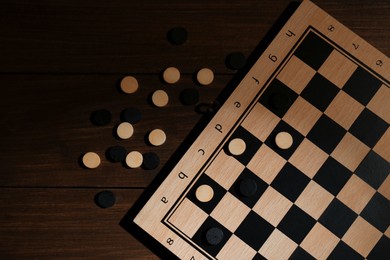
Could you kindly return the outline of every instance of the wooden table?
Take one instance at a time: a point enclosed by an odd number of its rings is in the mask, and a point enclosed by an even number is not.
[[[184,88],[198,88],[201,94],[200,103],[211,104],[237,71],[225,67],[225,58],[229,53],[239,51],[249,56],[288,5],[290,1],[262,0],[228,1],[213,0],[203,1],[74,1],[50,1],[2,0],[0,7],[0,84],[1,88],[0,103],[0,159],[0,255],[2,259],[100,258],[105,259],[156,259],[155,255],[120,225],[121,220],[201,118],[202,114],[195,112],[195,106],[183,106],[177,98]],[[388,56],[390,55],[390,14],[390,2],[386,0],[371,1],[317,0],[317,4]],[[153,151],[161,157],[161,164],[156,170],[128,169],[119,164],[109,162],[104,155],[107,148],[117,144],[142,152]],[[134,137],[126,141],[114,139],[112,130],[120,121],[120,112],[127,107],[135,107],[141,110],[144,118],[135,125]],[[102,163],[98,169],[84,170],[78,163],[81,154],[93,150],[102,156]],[[210,67],[215,73],[215,80],[209,87],[197,86],[192,79],[194,72],[203,67]],[[188,40],[184,45],[176,46],[167,42],[166,35],[171,27],[184,26],[188,32]],[[135,94],[127,95],[118,91],[118,82],[124,75],[133,75],[139,80],[140,88]],[[165,129],[168,141],[161,147],[149,147],[144,140],[145,134],[155,128]],[[160,72],[169,65],[181,69],[182,77],[178,84],[166,85],[159,79]],[[93,126],[89,119],[92,112],[101,108],[109,109],[112,114],[112,123],[102,127]],[[99,208],[94,202],[95,195],[102,190],[112,190],[116,196],[116,205],[106,209]],[[155,89],[163,89],[170,95],[168,107],[155,108],[148,101],[148,97]]]

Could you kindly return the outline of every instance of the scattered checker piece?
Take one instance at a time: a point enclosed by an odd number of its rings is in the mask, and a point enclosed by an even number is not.
[[[390,255],[390,193],[390,127],[390,59],[309,1],[303,1],[268,47],[258,59],[232,93],[177,163],[161,174],[166,177],[133,219],[136,224],[180,259],[382,259]]]

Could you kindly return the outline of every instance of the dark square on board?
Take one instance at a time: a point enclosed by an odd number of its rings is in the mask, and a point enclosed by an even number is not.
[[[196,232],[192,238],[193,241],[197,244],[203,249],[213,256],[216,256],[229,239],[231,236],[233,234],[222,225],[211,217],[208,217],[198,230]],[[223,233],[223,237],[221,242],[216,245],[212,245],[208,244],[205,237],[206,237],[206,232],[212,228],[216,228],[220,229]]]
[[[247,165],[254,155],[258,150],[262,144],[262,142],[248,131],[244,128],[242,126],[238,126],[238,127],[226,143],[224,149],[225,153],[234,157],[235,158],[244,165]],[[239,155],[231,155],[228,148],[229,142],[235,138],[239,138],[243,140],[246,144],[246,148],[243,154]]]
[[[351,133],[361,141],[371,148],[373,148],[375,145],[386,131],[389,125],[381,118],[369,110],[365,108],[359,116],[355,121],[349,130],[350,134]]]
[[[300,244],[316,223],[316,220],[307,214],[305,212],[295,205],[293,205],[288,212],[284,217],[277,227],[281,231],[295,242],[298,244]]]
[[[340,89],[327,79],[317,72],[302,92],[301,96],[321,111],[324,112],[340,90]]]
[[[305,137],[292,127],[282,120],[281,120],[266,140],[265,144],[270,147],[281,156],[285,159],[288,160],[292,155],[303,140],[304,138]],[[292,135],[293,143],[291,147],[287,149],[281,149],[276,145],[275,141],[276,135],[281,132],[286,132]]]
[[[378,189],[385,180],[389,174],[390,170],[390,163],[388,162],[376,153],[371,150],[358,167],[354,173],[367,183],[371,185],[374,189]]]
[[[262,104],[276,115],[281,118],[282,118],[297,98],[299,96],[295,92],[278,80],[274,79],[267,88],[261,96],[259,102]]]
[[[315,70],[318,70],[328,57],[334,48],[328,43],[316,34],[313,32],[309,32],[294,54],[300,59],[311,67]]]
[[[256,204],[258,200],[262,195],[268,187],[268,184],[265,182],[255,174],[251,172],[247,167],[243,171],[233,184],[229,190],[229,192],[250,208],[251,208]],[[241,187],[246,184],[244,182],[248,181],[249,179],[249,185],[251,184],[250,182],[252,182],[255,186],[255,190],[249,197],[247,194],[243,194],[243,192],[239,190],[243,188],[245,189],[245,187]],[[244,190],[244,193],[248,192]]]
[[[258,251],[268,238],[275,228],[269,223],[253,211],[250,212],[237,229],[234,234],[238,237],[248,245],[252,247],[254,250]]]
[[[307,136],[307,138],[324,151],[329,154],[335,149],[344,136],[347,131],[339,125],[334,121],[324,114],[323,114],[310,131]]]
[[[302,248],[299,245],[290,257],[289,260],[314,260],[316,259],[312,256]]]
[[[203,175],[198,179],[194,185],[190,190],[187,195],[187,198],[193,202],[193,203],[204,211],[208,214],[210,214],[223,197],[227,191],[221,186],[211,178],[205,174],[201,174]],[[213,189],[214,195],[212,199],[208,202],[202,202],[197,199],[195,194],[198,187],[205,184],[208,185]]]
[[[335,196],[337,195],[347,182],[353,173],[349,170],[347,168],[331,157],[328,158],[320,169],[314,177],[313,180],[319,184]]]
[[[366,106],[378,90],[382,84],[380,80],[375,77],[366,70],[361,67],[358,67],[351,76],[342,89],[351,96],[362,104]]]
[[[385,232],[389,226],[390,222],[390,204],[386,197],[377,192],[374,195],[366,206],[363,210],[360,215],[367,221],[375,227],[382,232]]]
[[[345,205],[336,198],[335,198],[324,212],[319,219],[320,223],[340,238],[344,237],[343,236],[354,222],[358,215],[352,210]]]
[[[294,202],[299,196],[305,188],[311,179],[301,172],[291,164],[288,161],[285,165],[275,178],[271,184],[271,186],[291,201]]]
[[[266,258],[261,255],[262,254],[257,253],[256,254],[252,259],[253,260],[266,260]]]
[[[344,242],[341,239],[340,241],[332,252],[329,256],[328,259],[331,260],[337,260],[341,259],[346,260],[362,260],[365,258],[364,257],[360,255],[360,254],[350,247]]]
[[[375,246],[371,251],[368,256],[367,259],[372,260],[370,259],[384,260],[388,260],[390,255],[390,239],[384,235],[383,235],[376,245]]]

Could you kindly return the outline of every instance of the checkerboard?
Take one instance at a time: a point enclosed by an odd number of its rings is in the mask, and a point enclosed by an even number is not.
[[[227,100],[211,121],[138,214],[133,221],[181,259],[377,259],[389,256],[390,218],[390,132],[389,128],[390,116],[390,62],[388,58],[309,1],[304,1]],[[279,149],[275,142],[275,135],[281,132],[287,132],[293,137],[293,145],[287,149]],[[205,243],[205,233],[211,228],[217,228],[223,232],[223,238],[216,246]],[[209,185],[215,194],[209,202],[202,202],[197,199],[195,192],[200,185]],[[229,141],[236,138],[244,140],[246,146],[245,153],[238,155],[231,155],[228,148]],[[256,182],[256,192],[250,196],[243,196],[238,189],[240,182],[245,179],[250,179]],[[280,93],[287,101],[284,107],[275,106],[271,100]]]

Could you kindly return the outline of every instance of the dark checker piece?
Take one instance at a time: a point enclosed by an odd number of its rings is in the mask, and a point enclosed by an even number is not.
[[[258,200],[262,195],[268,187],[268,184],[252,172],[246,167],[243,171],[233,184],[229,191],[229,192],[246,205],[251,208],[256,204]]]
[[[390,239],[384,235],[382,237],[372,250],[368,256],[367,259],[379,259],[388,260],[390,255]]]
[[[243,241],[257,251],[259,250],[273,231],[274,227],[269,223],[261,217],[251,210],[248,215],[237,229],[235,235],[237,236]]]
[[[359,66],[346,83],[342,89],[358,101],[364,105],[367,105],[371,99],[379,89],[382,83],[367,71]]]
[[[224,236],[224,234],[222,230],[216,227],[213,227],[206,231],[205,237],[208,244],[211,245],[218,245],[223,240]]]
[[[329,154],[333,153],[332,152],[340,142],[344,136],[347,131],[327,116],[323,114],[308,134],[307,138],[324,151]]]
[[[331,157],[328,158],[320,169],[314,177],[313,180],[319,184],[331,193],[336,196],[347,182],[351,176],[352,172],[348,170],[348,169]]]
[[[390,204],[388,200],[383,196],[379,193],[375,193],[373,197],[370,201],[366,206],[360,215],[370,223],[382,232],[385,232],[389,225],[390,219]]]
[[[300,244],[315,224],[317,222],[312,217],[307,214],[297,206],[293,205],[291,208],[279,224],[277,228],[289,237],[298,244]]]
[[[121,114],[122,120],[129,123],[134,124],[140,121],[142,117],[141,112],[136,108],[130,108],[123,110]]]
[[[281,82],[275,78],[261,96],[259,102],[269,109],[275,114],[279,117],[282,118],[287,111],[291,106],[298,96],[297,94]]]
[[[99,207],[103,208],[107,208],[112,207],[115,203],[116,199],[114,193],[110,191],[103,191],[96,194],[95,198],[95,202]]]
[[[181,45],[185,43],[187,39],[187,31],[185,28],[181,27],[174,27],[176,28],[172,28],[167,34],[168,41],[172,44],[177,45]]]
[[[105,109],[99,109],[101,110],[94,111],[91,115],[91,120],[93,124],[97,126],[101,126],[109,124],[111,121],[111,112]]]
[[[380,156],[373,151],[370,151],[369,153],[361,163],[356,170],[355,173],[358,176],[373,187],[373,188],[378,189],[381,185],[388,175],[390,171],[390,164]]]
[[[368,109],[364,109],[362,113],[358,117],[349,130],[350,134],[351,133],[360,140],[372,149],[386,131],[389,125],[382,119]]]
[[[307,64],[313,68],[313,69],[318,70],[333,50],[333,47],[314,33],[313,32],[309,32],[294,54],[300,59]]]
[[[291,201],[294,202],[299,196],[305,188],[310,181],[309,177],[302,173],[296,168],[288,162],[286,164],[279,173],[270,185]]]
[[[234,53],[230,53],[226,58],[226,60],[225,62],[227,67],[231,69],[240,69],[244,67],[246,62],[246,59],[243,53],[239,52],[232,52]]]
[[[337,199],[334,199],[319,219],[318,221],[341,239],[346,232],[353,223],[357,217],[357,214]]]
[[[152,170],[158,167],[160,163],[160,159],[157,154],[156,154],[152,152],[148,152],[143,154],[143,163],[142,165],[144,169],[148,170]]]
[[[193,241],[206,251],[213,256],[216,256],[229,239],[231,236],[233,234],[218,222],[211,217],[208,217],[201,226],[196,232],[192,238]],[[220,231],[223,235],[221,236]]]
[[[314,76],[302,92],[301,96],[321,111],[325,111],[326,109],[340,90],[340,89],[331,82],[321,75],[317,73]]]
[[[357,260],[364,259],[364,257],[362,256],[350,247],[344,242],[341,239],[340,241],[336,247],[329,256],[328,259],[331,260],[347,259],[348,260]]]
[[[109,160],[111,160],[113,162],[120,162],[124,160],[127,154],[127,150],[122,146],[117,145],[117,146],[110,147],[108,150],[108,154]]]
[[[184,89],[180,94],[179,98],[182,104],[185,105],[195,105],[199,100],[199,91],[193,88],[187,88],[189,89]]]

